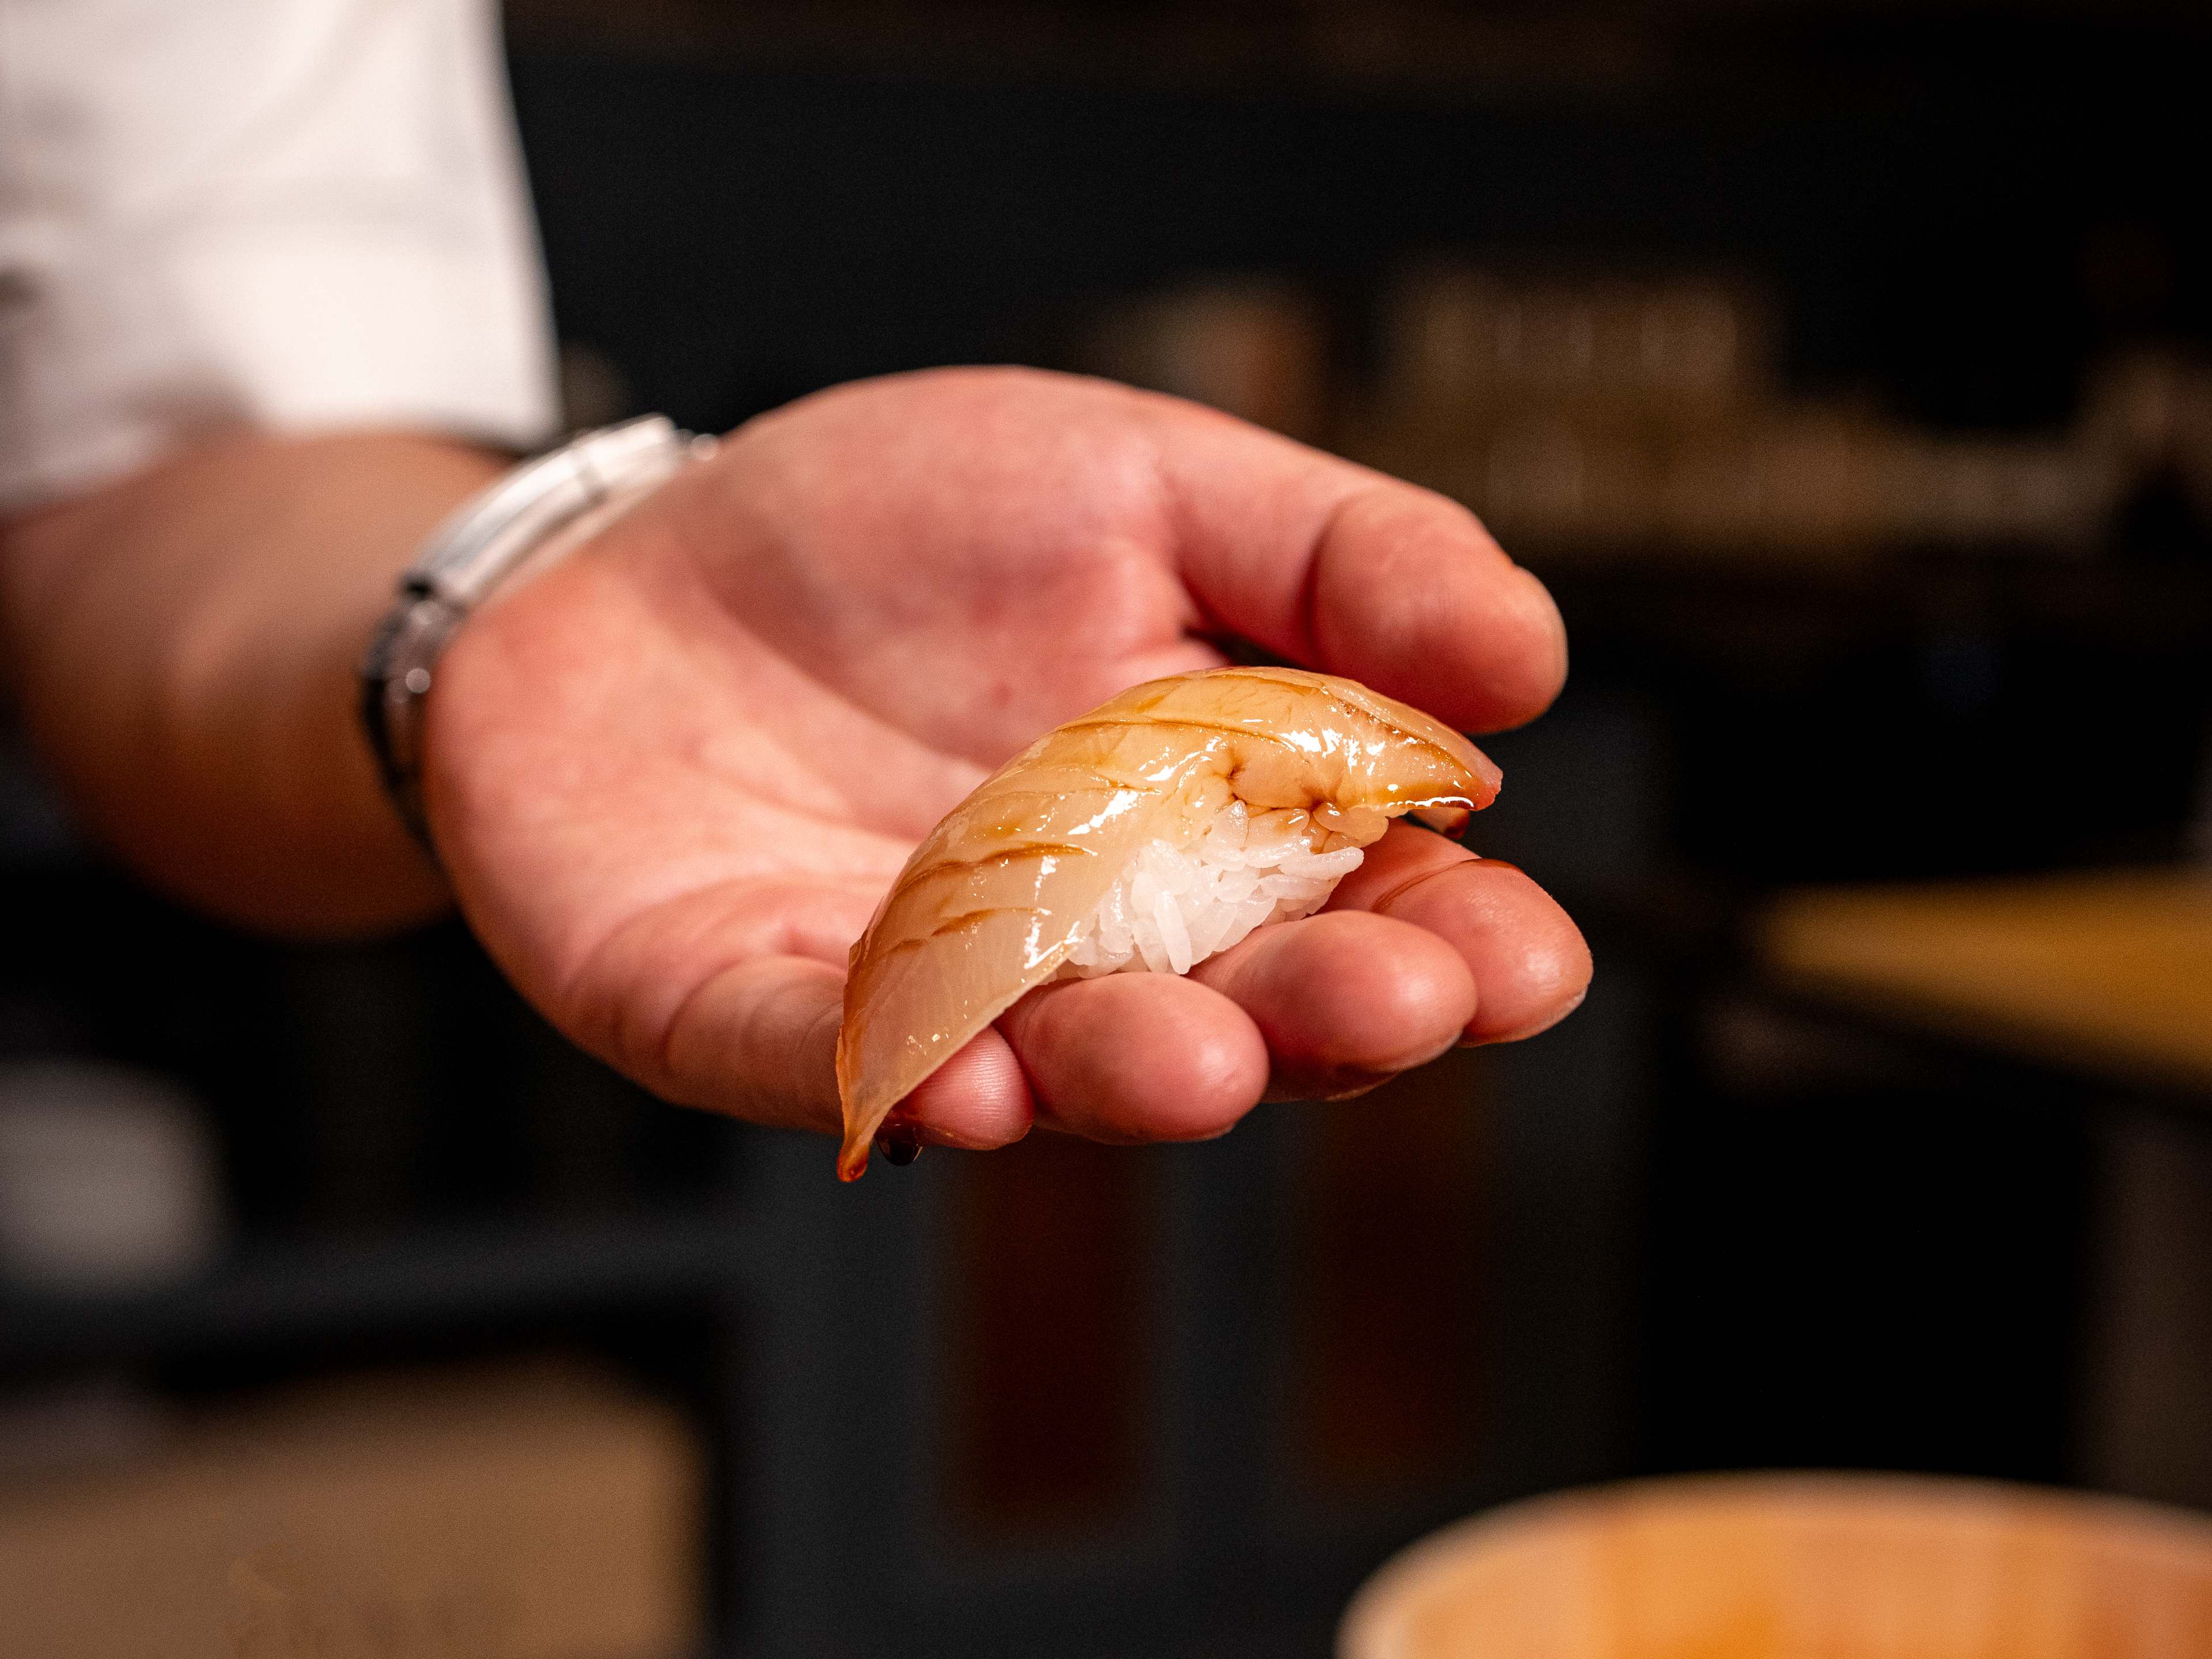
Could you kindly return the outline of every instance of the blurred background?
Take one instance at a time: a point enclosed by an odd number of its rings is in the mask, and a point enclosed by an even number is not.
[[[146,1620],[221,1617],[242,1653],[1323,1655],[1347,1596],[1389,1552],[1446,1519],[1516,1496],[1636,1474],[1771,1467],[1960,1472],[2212,1504],[2212,225],[2203,207],[2212,20],[2180,3],[1682,0],[1652,5],[1281,4],[510,0],[511,73],[550,271],[573,421],[653,410],[716,428],[838,380],[934,363],[1016,360],[1103,374],[1194,396],[1460,497],[1553,587],[1574,636],[1574,677],[1554,713],[1490,744],[1510,782],[1470,839],[1544,881],[1585,921],[1600,968],[1586,1007],[1528,1045],[1462,1054],[1358,1103],[1267,1109],[1222,1143],[1131,1152],[1054,1139],[834,1183],[829,1148],[660,1108],[553,1038],[455,927],[370,948],[277,947],[215,929],[150,897],[83,847],[11,738],[0,793],[0,1600],[103,1608],[95,1652],[138,1650]]]

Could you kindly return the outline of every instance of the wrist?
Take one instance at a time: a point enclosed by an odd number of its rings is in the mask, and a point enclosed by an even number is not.
[[[465,501],[432,534],[398,583],[395,597],[374,632],[360,670],[362,725],[392,806],[420,845],[437,857],[422,802],[423,724],[427,703],[447,649],[468,617],[501,591],[597,534],[664,483],[691,459],[711,452],[715,441],[682,432],[663,416],[650,416],[586,434],[515,469]]]

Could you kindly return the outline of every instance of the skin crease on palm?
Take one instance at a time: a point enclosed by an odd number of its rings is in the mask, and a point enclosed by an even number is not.
[[[917,840],[986,774],[1032,738],[1139,680],[1221,662],[1211,639],[1235,635],[1286,659],[1355,678],[1474,732],[1521,723],[1547,707],[1565,676],[1565,638],[1548,596],[1455,504],[1190,404],[1103,383],[1017,370],[957,370],[854,384],[761,417],[550,571],[501,598],[457,635],[429,702],[426,782],[434,833],[470,921],[520,988],[570,1036],[666,1097],[776,1125],[836,1129],[833,1056],[847,952]],[[1265,930],[1188,975],[1123,975],[1040,988],[969,1044],[898,1109],[894,1127],[924,1141],[983,1148],[1018,1139],[1035,1122],[1121,1143],[1218,1135],[1264,1098],[1355,1094],[1461,1042],[1503,1041],[1546,1029],[1581,1001],[1591,963],[1574,924],[1526,875],[1399,823],[1316,917]]]

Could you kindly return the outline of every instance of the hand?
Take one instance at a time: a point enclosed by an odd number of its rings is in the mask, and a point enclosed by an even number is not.
[[[916,841],[992,769],[1036,735],[1139,680],[1222,662],[1211,639],[1236,635],[1293,661],[1354,678],[1470,730],[1525,721],[1555,696],[1566,668],[1563,629],[1547,595],[1456,505],[1193,405],[1103,383],[1009,369],[937,372],[840,387],[757,420],[567,561],[471,619],[448,653],[428,704],[427,788],[432,828],[469,921],[518,987],[567,1034],[665,1097],[774,1124],[837,1129],[833,1061],[847,953]],[[1460,1042],[1504,1041],[1548,1027],[1581,1000],[1591,964],[1574,925],[1530,880],[1425,832],[1395,825],[1319,916],[1267,930],[1182,977],[1132,974],[1041,988],[913,1094],[894,1120],[921,1139],[980,1148],[1018,1139],[1035,1121],[1108,1140],[1189,1139],[1223,1133],[1261,1098],[1356,1093]]]

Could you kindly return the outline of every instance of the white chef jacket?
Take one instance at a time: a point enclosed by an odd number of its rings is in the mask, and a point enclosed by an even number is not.
[[[556,421],[547,307],[500,59],[495,0],[0,0],[0,509],[76,491],[131,471],[190,435],[244,422],[281,429],[424,428],[522,448],[550,436]]]

